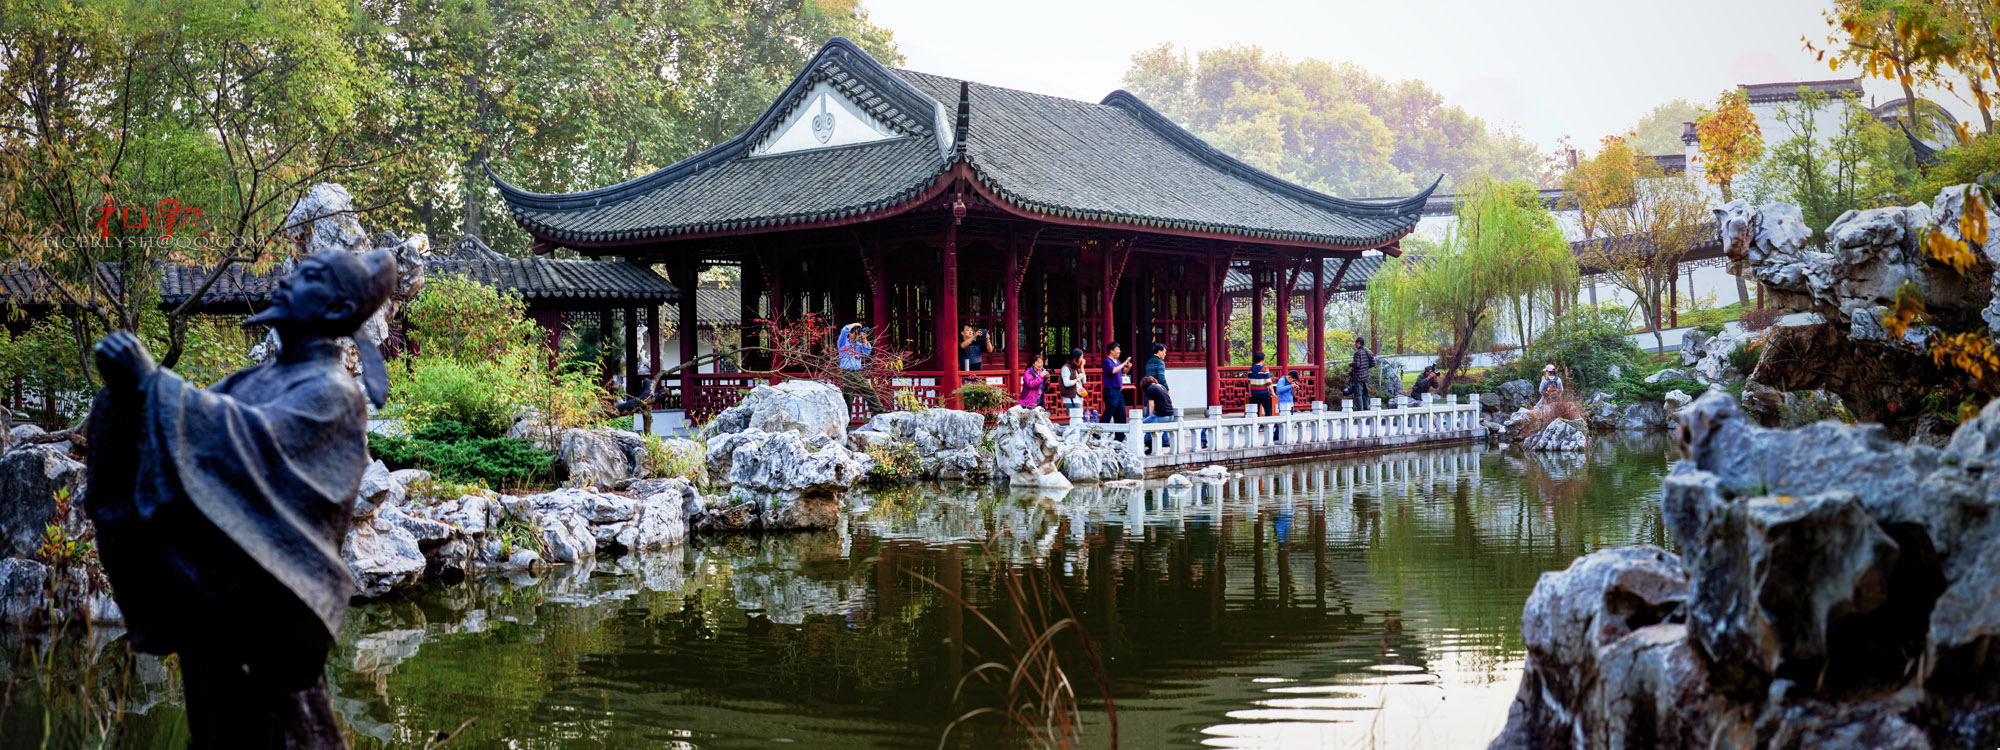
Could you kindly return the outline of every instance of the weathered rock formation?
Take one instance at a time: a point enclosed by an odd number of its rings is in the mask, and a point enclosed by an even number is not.
[[[1553,451],[1564,452],[1585,450],[1588,441],[1587,426],[1583,420],[1554,419],[1533,434],[1522,440],[1523,449],[1533,451]]]
[[[917,458],[917,472],[920,479],[962,480],[989,477],[996,471],[994,454],[979,448],[984,436],[984,416],[972,412],[935,408],[916,412],[894,412],[878,415],[861,428],[852,432],[849,441],[854,450],[865,451],[871,446],[887,442],[902,444],[913,450]]]
[[[525,570],[551,563],[572,563],[603,553],[666,547],[682,543],[688,531],[687,508],[702,506],[700,491],[685,479],[645,479],[626,483],[623,493],[567,488],[540,495],[517,497],[480,491],[454,498],[426,497],[426,475],[419,471],[388,472],[378,461],[364,477],[354,523],[340,549],[362,596],[374,596],[429,576]]]
[[[996,468],[1012,487],[1068,488],[1073,484],[1059,469],[1057,459],[1061,447],[1060,436],[1045,411],[1037,409],[1024,409],[1017,406],[1002,414],[992,433],[996,449]]]
[[[758,385],[737,404],[718,414],[704,430],[709,435],[727,434],[754,430],[768,433],[795,432],[805,438],[822,437],[845,443],[850,418],[846,403],[838,389],[811,380],[789,380],[776,385]]]
[[[1991,748],[2000,726],[2000,545],[2000,401],[1961,427],[1944,450],[1892,441],[1880,425],[1850,426],[1828,421],[1785,432],[1752,425],[1726,393],[1710,392],[1695,400],[1675,429],[1686,455],[1665,480],[1664,515],[1680,549],[1678,558],[1649,547],[1606,550],[1581,558],[1563,572],[1545,574],[1527,603],[1523,634],[1529,654],[1523,680],[1497,748]]]
[[[1772,328],[1754,379],[1780,391],[1830,390],[1862,419],[1888,423],[1900,433],[1918,412],[1919,390],[1910,383],[1935,384],[1967,380],[1964,373],[1938,366],[1924,349],[1933,329],[1919,324],[1893,340],[1883,320],[1904,288],[1920,296],[1928,317],[1946,329],[2000,335],[2000,270],[2000,233],[1988,233],[1984,243],[1974,248],[1963,273],[1930,251],[1933,230],[1951,240],[1961,240],[1964,225],[1992,226],[1996,218],[1991,199],[1978,186],[1962,185],[1945,188],[1931,204],[1846,212],[1827,229],[1828,245],[1824,251],[1806,247],[1811,235],[1796,207],[1775,203],[1753,208],[1738,200],[1716,210],[1732,271],[1763,284],[1773,305],[1782,311],[1815,313],[1823,323]],[[2000,394],[2000,373],[1989,372],[1969,386],[1986,394]],[[1977,202],[1979,215],[1965,222],[1969,202]]]
[[[1071,429],[1066,431],[1056,457],[1057,467],[1071,481],[1077,483],[1094,483],[1144,479],[1144,467],[1138,456],[1134,454],[1121,442],[1106,437],[1086,435],[1082,430]]]
[[[82,512],[82,490],[85,477],[84,464],[71,458],[65,451],[52,446],[24,443],[0,456],[0,557],[25,557],[33,555],[40,546],[44,529],[51,524],[61,524],[70,538],[88,541],[88,521]],[[57,493],[66,489],[72,501],[71,511],[66,518],[58,514]]]

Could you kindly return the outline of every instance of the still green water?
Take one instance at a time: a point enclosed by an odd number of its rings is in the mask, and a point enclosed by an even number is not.
[[[600,748],[936,747],[955,717],[1000,701],[970,668],[1009,653],[996,628],[1016,642],[1067,604],[1102,657],[1106,680],[1097,682],[1073,633],[1053,639],[1087,712],[1086,746],[1108,741],[1100,683],[1112,694],[1121,747],[1483,748],[1503,724],[1521,669],[1520,608],[1539,576],[1599,547],[1668,543],[1656,501],[1674,450],[1663,435],[1596,435],[1587,455],[1555,456],[1459,447],[1252,470],[1225,485],[1178,490],[1081,488],[1058,496],[955,486],[857,494],[840,529],[810,534],[695,539],[681,549],[620,557],[528,575],[434,584],[354,608],[328,675],[356,748],[423,747],[435,733],[466,727],[447,747]],[[174,703],[169,670],[141,657],[126,665],[142,684],[114,732],[116,746],[175,747],[185,744],[185,720]],[[1013,745],[990,714],[965,723],[944,740],[949,748]],[[36,746],[38,703],[31,694],[10,707],[7,746]],[[1003,593],[1003,565],[1021,580],[1053,584],[1025,603]]]

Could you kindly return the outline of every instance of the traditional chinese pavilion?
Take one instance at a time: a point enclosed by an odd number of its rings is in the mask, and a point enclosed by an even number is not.
[[[1306,301],[1315,332],[1326,292],[1338,284],[1329,271],[1374,250],[1396,255],[1398,241],[1415,227],[1430,191],[1404,199],[1360,201],[1331,197],[1277,178],[1216,150],[1122,90],[1095,104],[885,67],[845,39],[830,40],[750,129],[699,155],[626,183],[571,194],[535,194],[493,177],[517,222],[537,239],[538,252],[565,246],[581,254],[663,265],[678,288],[694,288],[697,270],[711,264],[741,264],[743,320],[780,320],[808,311],[876,327],[876,342],[914,353],[905,383],[933,402],[971,377],[1013,388],[1034,351],[1043,351],[1056,365],[1073,348],[1083,348],[1094,366],[1111,340],[1140,358],[1151,341],[1168,345],[1169,380],[1178,406],[1242,405],[1241,374],[1224,367],[1225,281],[1233,273],[1275,293],[1279,311]],[[700,372],[682,378],[683,403],[696,420],[730,403],[752,376]],[[963,322],[987,329],[993,346],[979,372],[959,372],[955,336]],[[1317,398],[1324,346],[1308,346],[1313,362],[1289,362],[1285,326],[1274,327],[1273,369],[1304,369]],[[680,320],[697,319],[696,295],[680,295]],[[681,337],[682,359],[693,357],[693,337]],[[1065,417],[1052,393],[1046,402],[1058,419]]]

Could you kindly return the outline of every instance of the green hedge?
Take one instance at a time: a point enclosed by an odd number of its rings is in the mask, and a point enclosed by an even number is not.
[[[559,483],[559,465],[554,454],[534,447],[523,440],[501,437],[481,437],[470,426],[454,421],[436,421],[428,424],[410,436],[371,435],[369,448],[372,455],[394,469],[416,468],[430,472],[439,479],[460,482],[477,482],[492,488],[512,488]]]

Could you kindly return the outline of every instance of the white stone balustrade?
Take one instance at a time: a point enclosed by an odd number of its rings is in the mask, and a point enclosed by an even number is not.
[[[1422,443],[1460,441],[1478,436],[1480,407],[1476,396],[1425,396],[1420,402],[1392,408],[1379,399],[1367,410],[1355,410],[1353,400],[1342,400],[1339,411],[1330,410],[1325,403],[1315,402],[1286,414],[1259,416],[1253,405],[1238,415],[1224,415],[1220,407],[1209,407],[1203,418],[1145,424],[1143,409],[1131,409],[1126,424],[1098,423],[1072,425],[1094,435],[1121,437],[1126,448],[1136,454],[1149,469],[1374,450]]]

